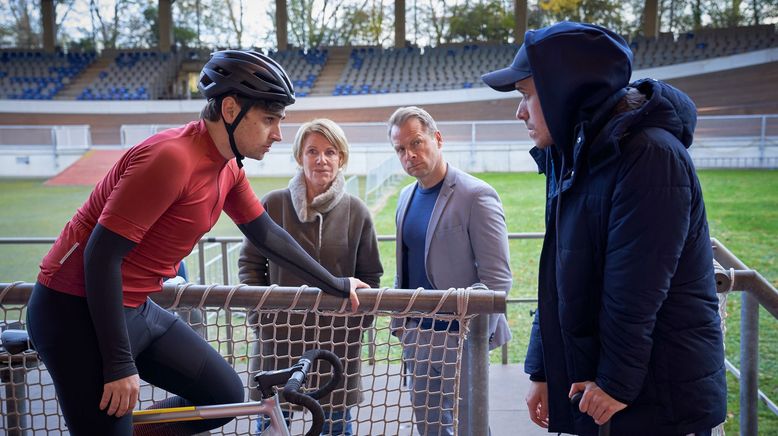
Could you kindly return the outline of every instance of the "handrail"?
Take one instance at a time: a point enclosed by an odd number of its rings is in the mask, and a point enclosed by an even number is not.
[[[758,272],[750,269],[744,264],[719,241],[715,238],[710,238],[714,251],[714,257],[722,267],[715,268],[717,292],[729,290],[745,291],[754,296],[761,305],[778,320],[778,291]],[[0,245],[27,244],[53,244],[57,239],[53,237],[0,237]],[[223,244],[240,243],[244,240],[242,236],[223,236],[219,237],[207,236],[200,240],[200,244],[211,243],[219,243]],[[509,240],[540,239],[544,236],[544,232],[513,232],[508,234]],[[377,235],[378,242],[391,242],[396,240],[396,235]],[[508,302],[531,302],[536,301],[531,299],[514,299],[508,298]]]
[[[760,303],[774,317],[778,320],[778,291],[756,271],[750,269],[717,239],[711,238],[714,251],[714,259],[721,265],[723,270],[729,270],[731,278],[730,289],[743,291],[741,308],[740,345],[740,372],[739,376],[740,396],[740,416],[741,434],[748,435],[758,435],[758,402],[760,398],[758,384],[759,310]],[[772,403],[766,396],[768,406]]]
[[[752,270],[747,267],[716,238],[711,238],[716,260],[720,263],[721,267],[715,268],[717,292],[729,290],[745,291],[753,295],[761,305],[778,320],[778,290],[771,285],[769,281],[756,271]],[[27,244],[53,244],[57,238],[49,237],[0,237],[0,245]],[[222,244],[239,243],[243,241],[243,236],[223,236],[219,237],[207,236],[200,240],[200,244],[211,243],[218,243]],[[513,232],[508,234],[509,240],[540,239],[544,236],[544,232]],[[396,235],[377,235],[378,242],[391,242],[396,240]],[[532,302],[537,301],[530,299],[514,299],[508,298],[508,302]]]
[[[715,238],[711,238],[714,251],[714,257],[721,265],[724,274],[728,275],[734,272],[734,281],[729,285],[732,290],[745,291],[754,297],[774,318],[778,319],[778,290],[766,279],[758,272],[749,268],[725,246]]]
[[[322,293],[318,288],[305,286],[297,287],[265,286],[213,286],[169,283],[164,285],[162,291],[150,295],[151,299],[163,307],[222,307],[226,309],[274,309],[301,310],[316,307],[321,310],[350,311],[349,300],[331,295]],[[454,292],[446,290],[438,290],[382,289],[363,289],[357,289],[360,305],[357,313],[388,312],[402,312],[406,310],[409,300],[413,297],[413,312],[459,315],[503,313],[506,308],[506,292],[480,289],[459,289]],[[34,283],[0,283],[0,304],[26,304],[33,289]],[[463,307],[457,294],[462,291],[467,291],[467,304]],[[290,308],[290,301],[296,301],[295,306]]]

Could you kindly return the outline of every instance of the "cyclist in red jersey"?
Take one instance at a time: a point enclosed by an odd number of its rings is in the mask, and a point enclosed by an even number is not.
[[[131,412],[137,402],[140,378],[176,394],[158,405],[168,407],[240,402],[244,400],[243,384],[229,364],[185,323],[150,300],[147,295],[161,290],[163,278],[176,276],[176,266],[215,223],[223,209],[264,255],[322,290],[351,300],[353,311],[360,305],[354,289],[368,286],[355,278],[335,278],[268,217],[241,170],[243,157],[261,160],[274,143],[281,140],[280,123],[285,115],[285,107],[295,102],[293,87],[284,69],[269,57],[253,51],[226,50],[214,53],[201,72],[199,88],[208,101],[198,121],[154,135],[126,152],[102,180],[67,225],[44,260],[28,306],[28,331],[54,383],[70,434],[133,434]],[[193,434],[226,424],[229,418],[204,421],[138,426],[136,434]]]

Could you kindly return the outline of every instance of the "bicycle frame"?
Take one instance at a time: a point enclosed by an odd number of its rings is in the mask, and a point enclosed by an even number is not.
[[[133,425],[200,420],[231,417],[258,415],[264,415],[270,417],[270,424],[261,434],[261,436],[291,436],[288,429],[278,401],[278,393],[262,401],[206,406],[199,406],[153,409],[133,411]]]

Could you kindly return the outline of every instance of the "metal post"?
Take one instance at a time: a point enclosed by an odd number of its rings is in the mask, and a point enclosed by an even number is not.
[[[758,434],[758,355],[759,333],[759,305],[756,299],[749,293],[743,293],[741,304],[740,369],[741,373],[740,384],[740,421],[741,435],[749,436]]]
[[[205,243],[202,238],[198,243],[198,259],[199,275],[198,280],[199,284],[204,285],[206,282],[205,254]]]
[[[468,416],[464,417],[460,416],[460,419],[464,418],[467,425],[465,429],[467,435],[489,435],[489,319],[488,315],[478,315],[472,320],[470,332],[468,336],[469,352],[466,357],[469,361],[469,366],[471,386],[459,387],[464,388],[465,392],[463,396],[468,405]]]
[[[8,436],[22,436],[29,433],[23,429],[28,428],[26,386],[25,382],[27,369],[24,363],[12,363],[9,358],[7,367],[0,370],[0,378],[5,385],[5,390],[6,402],[5,400],[6,411],[5,428],[8,432]]]
[[[759,331],[759,302],[753,291],[761,286],[750,285],[745,288],[749,291],[743,293],[741,303],[740,362],[741,367],[740,388],[740,434],[749,436],[758,434],[758,357]],[[748,270],[747,266],[716,239],[712,238],[715,259],[724,269],[733,268],[740,270]]]
[[[370,365],[375,365],[376,359],[376,348],[375,339],[376,331],[375,322],[374,321],[367,330],[368,344],[368,357],[369,355],[368,361]]]
[[[228,358],[227,359],[230,364],[233,364],[233,341],[232,343],[233,336],[232,313],[231,309],[227,308],[225,317],[227,336],[227,342],[226,342]],[[223,284],[229,284],[229,267],[227,246],[228,242],[220,242],[221,247],[223,278]]]
[[[761,130],[760,134],[759,155],[759,166],[764,167],[765,150],[766,142],[766,129],[767,117],[763,115],[761,117]]]
[[[470,167],[471,165],[470,171],[478,171],[480,170],[475,168],[476,160],[476,125],[474,121],[471,125],[471,130],[470,153]],[[484,169],[480,169],[481,172]]]
[[[51,127],[50,130],[51,139],[52,147],[52,151],[54,159],[55,168],[59,168],[59,157],[57,144],[57,140],[56,136],[55,127]]]
[[[228,253],[227,246],[228,242],[220,242],[221,249],[222,263],[222,283],[226,285],[230,283],[229,276],[229,270]]]
[[[205,321],[205,315],[203,310],[190,307],[177,310],[181,314],[186,314],[188,324],[203,338],[207,340],[207,329]],[[204,285],[206,281],[205,252],[205,242],[202,238],[198,243],[198,263],[199,273],[198,280],[199,284]]]

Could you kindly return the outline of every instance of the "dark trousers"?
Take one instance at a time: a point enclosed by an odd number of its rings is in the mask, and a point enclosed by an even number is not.
[[[58,292],[36,283],[28,305],[27,322],[31,339],[54,382],[58,400],[70,433],[74,435],[133,435],[131,414],[116,418],[99,409],[103,388],[102,362],[94,329],[85,298]],[[166,401],[169,406],[204,405],[243,402],[244,398],[243,383],[225,359],[186,324],[176,316],[149,300],[137,308],[125,308],[125,318],[133,356],[141,379],[179,396]],[[195,434],[224,425],[232,419],[215,419],[162,425]]]

